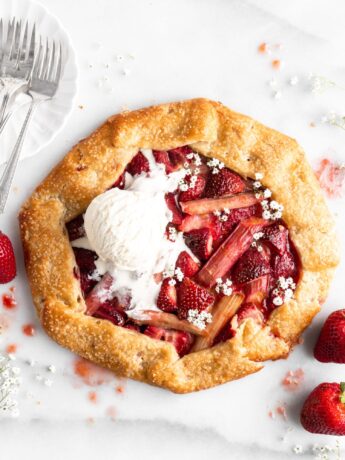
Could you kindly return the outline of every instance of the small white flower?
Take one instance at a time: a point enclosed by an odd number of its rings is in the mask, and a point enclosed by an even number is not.
[[[273,304],[277,306],[279,306],[283,304],[283,299],[279,296],[275,297],[273,300]]]
[[[289,82],[291,86],[294,86],[298,84],[299,80],[298,76],[294,76],[290,78]]]
[[[219,217],[221,215],[221,211],[217,210],[212,213],[217,217]]]
[[[169,285],[171,286],[175,286],[176,284],[176,280],[174,279],[170,279],[168,282]]]
[[[274,210],[278,209],[279,204],[274,200],[273,199],[270,203],[270,208]]]
[[[263,250],[263,248],[260,244],[257,248],[258,252],[262,252]]]
[[[219,169],[217,168],[213,168],[212,170],[212,174],[218,174],[219,173]]]
[[[264,191],[263,196],[264,194],[264,198],[270,198],[272,194],[271,190],[270,190],[266,188]]]
[[[53,385],[53,381],[50,379],[45,379],[44,381],[44,385],[48,387],[51,387]]]
[[[262,215],[263,219],[268,220],[271,218],[271,213],[269,211],[265,210]]]
[[[295,445],[293,448],[293,452],[296,454],[301,454],[303,451],[303,449],[301,445]]]
[[[273,95],[274,99],[279,100],[282,98],[282,91],[278,90],[276,91],[275,91]]]
[[[262,173],[258,172],[256,173],[255,174],[255,179],[258,181],[262,180],[264,176]]]
[[[256,180],[257,181],[254,181],[253,185],[254,189],[258,189],[261,188],[262,185],[261,182]]]
[[[193,159],[194,155],[194,153],[190,153],[186,155],[186,158],[190,160]]]

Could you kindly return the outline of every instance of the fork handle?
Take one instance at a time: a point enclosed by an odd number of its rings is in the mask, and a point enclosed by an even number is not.
[[[3,214],[7,201],[8,196],[15,173],[23,143],[27,130],[30,121],[33,113],[38,101],[36,101],[33,99],[30,104],[30,106],[24,121],[18,138],[9,159],[8,160],[0,180],[0,214]]]

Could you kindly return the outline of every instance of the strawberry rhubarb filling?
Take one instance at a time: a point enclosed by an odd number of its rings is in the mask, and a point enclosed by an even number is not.
[[[261,173],[257,173],[255,179],[244,178],[224,166],[221,161],[204,157],[187,147],[164,151],[141,150],[131,161],[111,189],[96,197],[83,214],[68,223],[67,228],[76,259],[75,276],[79,279],[86,306],[86,314],[173,344],[180,356],[214,346],[233,337],[244,320],[249,317],[262,326],[273,310],[292,298],[299,278],[299,260],[282,217],[283,207],[273,199],[271,191],[263,186]]]

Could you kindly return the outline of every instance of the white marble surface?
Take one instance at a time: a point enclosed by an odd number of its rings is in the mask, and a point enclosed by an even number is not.
[[[200,96],[216,99],[298,139],[315,169],[320,158],[329,157],[338,162],[345,161],[345,133],[342,129],[319,124],[320,116],[333,109],[344,115],[345,91],[332,89],[319,96],[311,94],[307,77],[310,72],[319,73],[345,85],[344,53],[340,46],[345,39],[343,28],[345,5],[341,0],[272,1],[206,0],[104,0],[92,1],[44,0],[44,5],[60,19],[70,34],[76,50],[80,71],[79,91],[72,115],[61,133],[35,157],[20,163],[7,213],[0,217],[0,228],[10,235],[15,244],[19,271],[15,283],[18,306],[13,312],[5,312],[0,305],[0,313],[9,315],[10,327],[0,338],[0,352],[10,343],[18,344],[17,363],[22,369],[24,381],[19,399],[21,415],[18,420],[0,419],[0,459],[16,460],[26,455],[40,459],[100,458],[105,459],[204,459],[208,458],[255,459],[295,458],[292,447],[299,443],[305,451],[301,458],[313,458],[309,447],[315,443],[335,445],[335,438],[310,435],[299,426],[298,417],[302,402],[310,390],[321,381],[340,380],[345,366],[317,363],[312,357],[312,348],[324,318],[331,310],[344,306],[344,262],[340,267],[325,307],[305,334],[305,342],[296,349],[287,360],[267,364],[264,370],[245,379],[195,394],[180,396],[132,381],[123,382],[104,374],[105,383],[91,388],[73,373],[74,356],[51,342],[41,330],[35,317],[24,273],[16,216],[20,205],[34,187],[73,144],[86,135],[109,115],[125,107],[134,108],[154,103]],[[297,392],[288,392],[280,385],[286,371],[304,368],[305,382]],[[340,227],[344,228],[344,198],[328,200]],[[258,55],[257,48],[262,41],[283,46],[271,55]],[[36,337],[28,338],[21,333],[22,325],[28,321],[36,325]],[[267,414],[286,403],[287,421],[278,415],[272,420]],[[283,97],[277,101],[268,82],[272,77],[276,78]],[[270,61],[275,58],[283,59],[284,65],[281,71],[273,71]],[[54,381],[50,389],[34,378],[37,373]],[[50,376],[45,367],[52,362],[57,368],[56,374]],[[299,84],[292,88],[287,81],[294,75],[299,76]],[[89,402],[89,391],[97,392],[97,403]],[[38,365],[31,367],[24,362],[34,358]],[[122,394],[114,390],[119,384],[125,388]],[[123,61],[117,62],[117,55],[124,56]]]

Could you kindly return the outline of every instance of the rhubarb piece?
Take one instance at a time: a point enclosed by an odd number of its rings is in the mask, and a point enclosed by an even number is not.
[[[182,211],[190,215],[212,213],[210,212],[221,211],[225,209],[229,210],[234,209],[243,208],[254,205],[260,201],[260,199],[255,197],[254,193],[243,193],[240,194],[222,198],[205,198],[197,200],[185,202],[181,203],[181,207]]]
[[[154,310],[144,310],[139,312],[134,316],[132,317],[132,321],[139,325],[149,325],[169,329],[173,329],[192,333],[198,335],[204,335],[205,332],[189,322],[185,320],[180,320],[175,314],[156,311]]]
[[[184,233],[184,236],[186,244],[199,260],[205,261],[209,258],[212,252],[213,244],[213,238],[211,230],[207,228],[197,230],[193,230],[189,232]]]
[[[194,339],[190,333],[186,332],[173,330],[169,330],[153,326],[148,326],[144,332],[144,334],[154,339],[161,340],[171,343],[175,347],[178,354],[182,357],[189,352]]]
[[[173,165],[170,160],[168,152],[164,151],[155,151],[154,149],[153,154],[155,159],[157,163],[162,163],[165,167],[166,174],[170,174],[172,172],[177,170],[178,166]]]
[[[205,191],[205,197],[210,198],[214,198],[222,196],[231,195],[243,192],[246,188],[246,185],[243,179],[237,174],[233,172],[226,168],[222,168],[217,174],[211,174],[210,172]]]
[[[178,299],[178,315],[180,319],[187,319],[189,310],[197,310],[199,313],[212,305],[215,299],[213,295],[208,290],[197,284],[189,278],[185,278],[181,284],[177,289]]]
[[[70,241],[74,241],[75,240],[83,237],[86,235],[84,225],[84,221],[83,216],[81,213],[79,216],[67,223],[66,222],[66,227]]]
[[[186,251],[182,251],[179,255],[177,259],[175,267],[180,269],[182,271],[183,275],[189,278],[193,277],[198,271],[199,270],[199,266],[193,259]]]
[[[203,193],[206,184],[206,180],[205,179],[202,175],[197,175],[199,176],[186,176],[184,180],[188,185],[188,187],[191,182],[193,177],[196,177],[196,179],[193,187],[189,187],[187,191],[181,191],[179,194],[179,201],[182,202],[186,202],[190,200],[195,200],[200,197]]]
[[[176,202],[175,194],[171,193],[167,193],[165,196],[166,203],[168,208],[172,213],[172,221],[170,221],[174,224],[179,225],[181,224],[183,219],[183,215],[178,206]]]
[[[184,217],[182,223],[178,226],[179,231],[186,232],[193,230],[197,230],[203,228],[210,228],[216,225],[217,219],[213,214],[209,213],[210,214],[196,215],[188,215]]]
[[[275,224],[271,226],[264,229],[264,233],[263,240],[267,242],[274,251],[281,255],[283,255],[288,249],[288,231],[283,225]]]
[[[247,283],[243,287],[243,291],[245,295],[245,303],[251,303],[257,305],[261,305],[264,299],[267,297],[269,288],[269,276],[268,274],[255,279],[254,279]]]
[[[270,222],[266,220],[254,217],[241,222],[234,231],[222,244],[206,263],[199,272],[197,279],[203,285],[207,287],[215,286],[217,278],[222,278],[234,265],[237,261],[249,248],[253,240],[254,233],[258,232],[266,226],[270,225]]]
[[[246,283],[254,279],[270,273],[270,266],[269,262],[264,255],[255,248],[252,247],[247,250],[234,266],[232,270],[231,278],[236,285]]]
[[[206,327],[205,332],[205,336],[197,338],[192,349],[192,353],[198,351],[211,347],[216,337],[219,333],[235,314],[241,305],[244,298],[243,294],[236,293],[229,296],[225,296],[221,298],[217,304],[213,307],[212,312],[212,322]]]
[[[139,175],[144,172],[147,173],[150,171],[150,167],[148,159],[146,158],[142,152],[137,153],[128,165],[127,170],[130,174],[134,176]]]
[[[163,311],[169,313],[175,311],[177,306],[177,297],[175,285],[171,285],[172,278],[167,278],[163,280],[160,291],[158,295],[157,302],[157,307]]]
[[[85,300],[87,308],[86,314],[92,316],[98,309],[104,303],[108,300],[112,298],[112,292],[111,288],[114,280],[112,276],[107,272],[98,283],[92,290]]]

